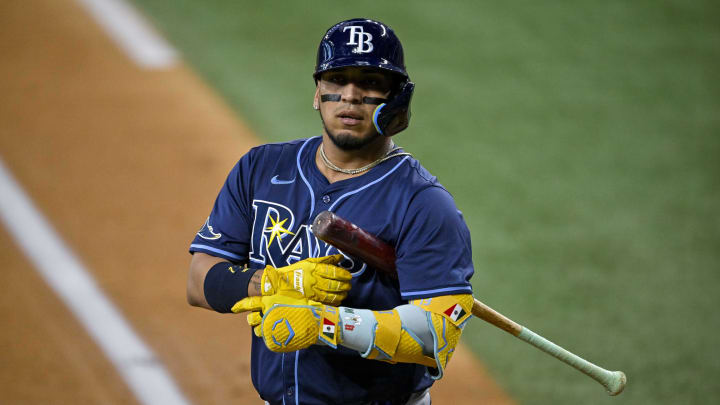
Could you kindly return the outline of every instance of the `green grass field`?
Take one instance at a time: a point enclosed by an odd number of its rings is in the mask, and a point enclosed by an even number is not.
[[[463,339],[488,366],[493,375],[521,404],[707,404],[720,400],[719,304],[720,266],[720,5],[712,1],[504,2],[417,1],[371,2],[287,2],[134,0],[183,54],[186,62],[214,86],[263,139],[275,141],[318,135],[321,127],[311,105],[314,88],[312,74],[317,43],[326,28],[344,18],[366,16],[390,23],[404,43],[409,74],[417,84],[411,127],[395,140],[416,156],[452,192],[472,231],[476,272],[472,281],[478,298],[549,339],[607,368],[625,370],[630,382],[620,397],[608,397],[598,384],[543,353],[478,320],[470,324]]]

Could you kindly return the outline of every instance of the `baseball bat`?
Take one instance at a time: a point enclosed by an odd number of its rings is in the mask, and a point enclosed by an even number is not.
[[[316,237],[337,248],[346,254],[360,258],[368,265],[392,277],[397,279],[397,271],[395,265],[396,258],[394,248],[380,239],[346,220],[329,211],[322,211],[314,220],[311,228]],[[503,315],[475,298],[472,309],[473,315],[503,330],[562,361],[589,376],[604,386],[610,395],[619,395],[623,390],[628,380],[622,371],[609,371],[578,356],[526,328]]]

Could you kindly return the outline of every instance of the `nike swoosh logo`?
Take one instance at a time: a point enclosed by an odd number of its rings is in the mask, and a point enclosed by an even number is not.
[[[271,179],[271,183],[276,185],[291,184],[295,182],[295,177],[294,177],[290,180],[280,180],[278,179],[278,175],[277,175],[272,178]]]

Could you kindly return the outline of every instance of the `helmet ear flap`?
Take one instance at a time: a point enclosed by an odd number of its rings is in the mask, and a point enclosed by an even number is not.
[[[388,102],[380,105],[375,109],[373,116],[373,123],[379,134],[389,137],[394,135],[402,131],[408,127],[411,114],[410,105],[415,85],[412,81],[406,81],[401,87],[399,93]]]

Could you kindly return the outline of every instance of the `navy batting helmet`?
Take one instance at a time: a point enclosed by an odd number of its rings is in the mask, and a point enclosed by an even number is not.
[[[318,48],[316,68],[313,76],[316,82],[322,73],[329,70],[346,67],[372,67],[387,71],[400,77],[388,103],[381,103],[375,110],[373,116],[373,122],[379,134],[391,136],[407,128],[409,124],[410,115],[410,104],[415,84],[411,82],[405,68],[403,48],[399,40],[392,29],[381,22],[369,19],[357,18],[337,23],[328,30],[322,39]]]
[[[316,68],[313,77],[317,80],[322,72],[333,69],[351,66],[362,66],[375,67],[396,73],[408,80],[408,75],[405,69],[403,49],[399,40],[392,29],[381,22],[369,19],[357,18],[338,23],[329,29],[322,39],[318,48]]]

